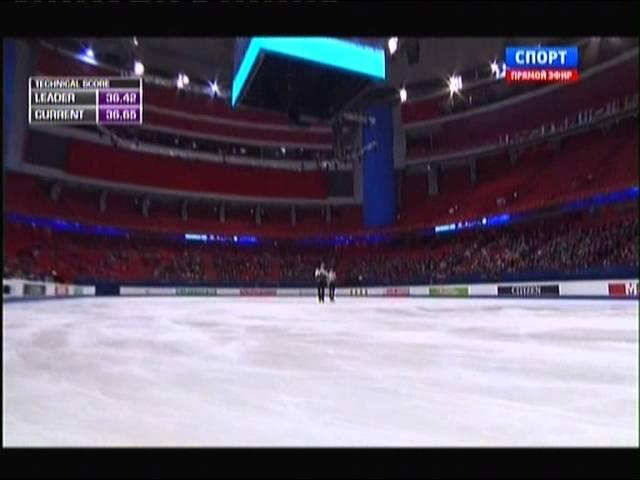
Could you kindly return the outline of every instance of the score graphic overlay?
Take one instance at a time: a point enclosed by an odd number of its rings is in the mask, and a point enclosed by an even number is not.
[[[572,46],[559,47],[555,46],[536,47],[526,46],[507,47],[505,52],[506,74],[506,81],[512,83],[564,83],[575,82],[579,80],[578,61],[578,47]]]
[[[122,124],[126,125],[141,124],[143,119],[142,100],[142,78],[76,77],[29,77],[29,123],[45,125],[68,124]]]

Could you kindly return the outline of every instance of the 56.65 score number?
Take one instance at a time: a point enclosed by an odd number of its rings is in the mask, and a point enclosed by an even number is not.
[[[139,113],[138,108],[107,108],[101,110],[100,120],[108,122],[135,122],[139,121]]]

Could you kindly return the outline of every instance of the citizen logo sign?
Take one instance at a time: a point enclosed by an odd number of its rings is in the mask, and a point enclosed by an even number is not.
[[[524,286],[520,287],[511,287],[511,293],[515,296],[539,296],[542,294],[542,290],[540,286]]]
[[[559,296],[559,285],[512,285],[510,286],[498,286],[498,296],[523,297],[555,297]]]

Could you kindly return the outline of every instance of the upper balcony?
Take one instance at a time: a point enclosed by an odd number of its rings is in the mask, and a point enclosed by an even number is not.
[[[262,145],[297,148],[310,148],[328,150],[332,148],[333,137],[331,129],[327,127],[313,127],[302,129],[289,125],[288,117],[269,112],[231,109],[225,100],[193,93],[183,90],[156,85],[145,80],[143,97],[145,117],[145,125],[160,129],[170,130],[178,134],[196,134],[227,142],[241,142],[248,145]],[[50,75],[119,76],[123,72],[107,65],[93,65],[85,63],[70,52],[53,50],[47,47],[41,47],[38,52],[36,70],[39,75]]]
[[[462,155],[482,149],[486,150],[497,149],[509,142],[500,141],[522,131],[535,129],[548,124],[561,125],[586,108],[599,109],[613,100],[636,94],[638,90],[638,70],[637,65],[638,51],[637,49],[583,74],[581,82],[574,85],[553,85],[523,96],[476,110],[427,121],[406,124],[407,134],[407,158],[412,162],[438,158],[455,153]],[[433,107],[425,104],[427,109]]]

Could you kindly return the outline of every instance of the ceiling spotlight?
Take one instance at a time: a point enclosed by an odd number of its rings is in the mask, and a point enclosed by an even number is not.
[[[220,94],[220,91],[217,80],[213,82],[210,81],[208,82],[210,89],[212,95],[215,96]]]
[[[134,64],[134,71],[135,75],[140,76],[142,76],[144,73],[144,67],[143,63],[139,61],[135,61]]]
[[[402,103],[406,102],[407,98],[407,92],[405,87],[402,87],[399,92],[401,103]]]
[[[500,65],[494,60],[490,65],[492,76],[496,79],[500,79],[506,77],[506,65],[503,61]]]
[[[95,53],[92,48],[88,47],[83,49],[81,53],[75,55],[75,58],[85,63],[93,65],[97,65],[97,62],[95,58]]]
[[[388,47],[390,55],[392,55],[397,51],[398,45],[398,37],[390,37],[388,41]]]
[[[177,87],[181,89],[182,88],[189,84],[189,79],[187,75],[182,73],[179,73],[177,79]]]
[[[490,63],[491,72],[493,76],[497,78],[499,74],[499,68],[497,63],[495,60]]]
[[[448,84],[450,93],[451,97],[454,93],[458,93],[462,88],[462,77],[460,76],[452,75],[449,79]]]

